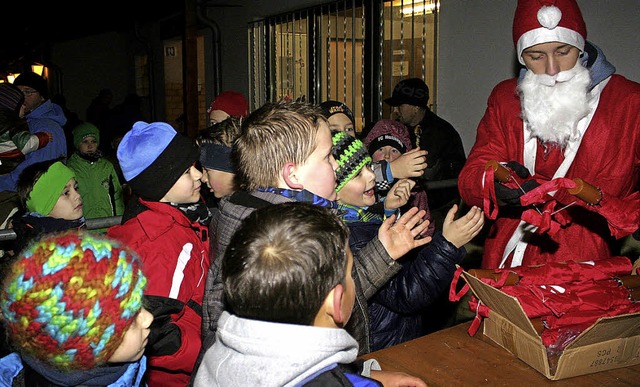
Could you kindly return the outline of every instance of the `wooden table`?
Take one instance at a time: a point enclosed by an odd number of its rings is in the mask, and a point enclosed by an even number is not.
[[[363,359],[375,358],[385,371],[401,371],[421,378],[430,386],[488,385],[493,386],[535,386],[542,385],[565,386],[640,386],[640,365],[601,372],[556,381],[552,381],[483,335],[482,326],[474,337],[470,337],[467,332],[470,323],[465,323],[436,332],[411,341],[362,356]]]

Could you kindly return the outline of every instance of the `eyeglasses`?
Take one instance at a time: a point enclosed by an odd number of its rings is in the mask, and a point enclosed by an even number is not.
[[[34,90],[24,90],[22,91],[25,97],[31,96],[32,95],[38,93],[38,91]]]

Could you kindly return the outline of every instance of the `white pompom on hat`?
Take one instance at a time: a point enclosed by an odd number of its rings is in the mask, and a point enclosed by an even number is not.
[[[580,10],[575,0],[519,0],[515,13],[513,25],[513,37],[519,62],[523,65],[522,52],[527,48],[541,43],[558,42],[569,44],[583,51],[587,34],[586,26]]]

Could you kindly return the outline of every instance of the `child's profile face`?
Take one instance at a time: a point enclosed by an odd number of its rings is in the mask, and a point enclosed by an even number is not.
[[[316,148],[302,165],[298,165],[295,172],[297,181],[305,189],[317,195],[330,200],[336,200],[336,184],[335,171],[338,166],[331,152],[332,148],[332,139],[330,129],[326,123],[321,122],[319,126],[316,138]]]
[[[95,137],[91,136],[86,136],[78,145],[78,149],[81,153],[90,154],[96,152],[98,147],[98,144]]]
[[[152,314],[144,308],[141,309],[135,319],[127,329],[120,345],[109,359],[108,362],[112,363],[131,362],[139,360],[143,355],[147,343],[150,330],[150,326],[154,318]]]
[[[347,242],[346,248],[347,264],[344,285],[343,298],[344,302],[343,302],[341,307],[341,311],[344,317],[343,327],[346,325],[351,315],[355,301],[355,284],[352,276],[353,258],[353,254]]]
[[[375,151],[371,157],[373,162],[377,162],[383,160],[390,162],[396,160],[402,153],[396,148],[392,146],[386,145]]]
[[[82,199],[78,190],[78,185],[75,179],[71,178],[64,188],[52,210],[50,211],[49,216],[55,218],[69,220],[75,220],[81,218],[83,215],[83,204]]]
[[[202,173],[193,165],[188,168],[174,184],[171,188],[160,201],[162,202],[181,203],[195,203],[199,201],[200,197],[200,193]]]
[[[367,207],[373,205],[376,200],[374,188],[375,188],[375,175],[368,164],[359,171],[357,175],[347,182],[338,193],[338,201],[341,203],[359,207]]]
[[[207,185],[216,198],[221,198],[230,194],[234,192],[234,186],[233,182],[235,174],[233,173],[206,168],[204,168],[204,172],[202,176],[202,181],[207,184]]]
[[[348,116],[342,113],[337,113],[332,115],[328,118],[329,126],[330,130],[337,130],[346,133],[355,138],[356,136],[354,125],[351,121]]]

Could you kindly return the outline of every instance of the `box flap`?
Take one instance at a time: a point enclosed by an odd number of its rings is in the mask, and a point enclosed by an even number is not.
[[[640,313],[635,313],[608,317],[598,319],[596,323],[582,332],[574,341],[567,346],[567,349],[572,348],[578,348],[584,346],[615,339],[631,337],[640,335]]]
[[[503,316],[507,316],[512,323],[527,333],[539,337],[529,319],[516,298],[508,295],[493,287],[484,283],[480,280],[464,271],[462,275],[465,280],[469,285],[475,296],[479,299],[492,310]]]

